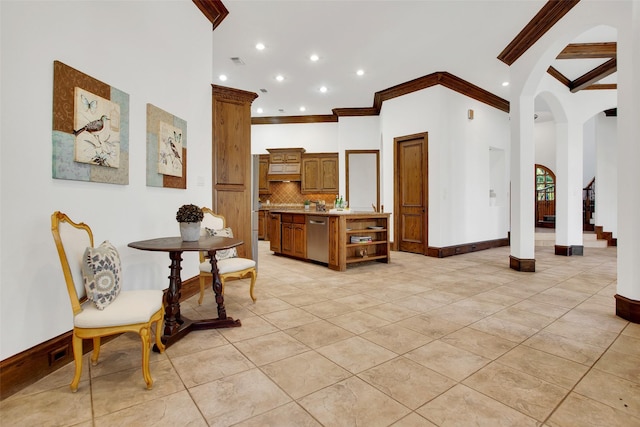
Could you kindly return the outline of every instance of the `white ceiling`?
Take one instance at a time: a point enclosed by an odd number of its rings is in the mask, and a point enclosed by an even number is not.
[[[213,62],[214,84],[255,92],[260,96],[252,104],[252,117],[271,116],[321,115],[331,114],[334,108],[372,108],[374,93],[438,71],[446,71],[509,101],[509,88],[501,86],[509,77],[509,68],[496,57],[542,7],[547,0],[446,0],[442,1],[430,0],[222,0],[229,14],[213,32]],[[606,60],[557,60],[555,66],[573,80]],[[615,41],[605,28],[597,34],[585,35],[580,41]],[[245,65],[235,65],[231,57],[239,57]],[[313,62],[308,58],[313,53],[319,55],[319,61]],[[265,49],[259,52],[255,47],[258,42],[264,43]],[[275,80],[278,73],[286,77],[282,83]],[[365,72],[363,77],[356,76],[356,70],[362,68]],[[229,78],[225,81],[217,80],[222,73]],[[328,88],[327,93],[319,93],[321,85]],[[264,113],[257,113],[257,108],[262,108]]]

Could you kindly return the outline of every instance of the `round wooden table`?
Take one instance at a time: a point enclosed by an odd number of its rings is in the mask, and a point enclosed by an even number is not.
[[[128,246],[136,249],[150,251],[168,252],[171,260],[169,280],[169,287],[166,293],[165,304],[165,320],[162,341],[168,347],[191,331],[216,328],[235,327],[242,326],[240,321],[227,316],[222,291],[222,286],[219,276],[215,254],[217,250],[229,249],[240,245],[244,243],[241,239],[213,236],[203,236],[198,241],[188,242],[183,241],[181,237],[166,237],[140,241],[129,243]],[[209,319],[193,320],[180,316],[180,294],[182,281],[180,276],[182,256],[184,251],[207,252],[210,260],[213,279],[213,288],[217,305],[218,319]],[[154,352],[158,350],[154,345]]]

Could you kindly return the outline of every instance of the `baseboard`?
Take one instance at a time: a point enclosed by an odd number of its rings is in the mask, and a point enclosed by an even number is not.
[[[535,272],[535,259],[521,259],[510,255],[510,268],[522,272]]]
[[[640,323],[640,301],[630,299],[620,295],[616,294],[615,296],[616,302],[616,315],[624,319],[634,323]]]
[[[572,256],[572,246],[555,245],[554,250],[555,248],[555,255],[570,256]]]
[[[427,256],[440,258],[472,252],[494,248],[496,247],[509,246],[509,238],[498,239],[450,246],[446,247],[435,247],[429,246],[427,252]]]
[[[6,359],[0,362],[0,400],[4,399],[41,379],[60,368],[73,361],[72,340],[72,331],[69,331]],[[188,299],[199,292],[199,280],[197,275],[196,277],[183,281],[181,288],[181,301]],[[83,340],[83,353],[89,353],[93,348],[92,340]],[[105,343],[117,337],[117,335],[103,338],[101,342]]]

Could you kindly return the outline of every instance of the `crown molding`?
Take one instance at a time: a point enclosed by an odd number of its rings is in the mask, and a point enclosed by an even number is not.
[[[213,26],[213,30],[224,20],[229,13],[224,5],[221,0],[193,0],[193,2],[212,24]]]
[[[297,124],[320,123],[338,122],[338,116],[334,114],[332,115],[319,115],[297,116],[281,116],[259,117],[252,117],[251,122],[252,125],[267,124]]]
[[[509,101],[499,97],[448,72],[437,72],[394,86],[375,93],[373,107],[363,108],[336,108],[332,110],[333,115],[293,116],[252,117],[252,124],[279,124],[302,123],[318,123],[337,122],[339,117],[370,116],[379,115],[383,102],[401,96],[440,84],[447,88],[484,103],[505,112],[509,112]]]
[[[506,64],[510,66],[532,46],[567,13],[581,0],[549,0],[534,17],[504,49],[497,58]]]
[[[252,103],[258,96],[256,93],[252,92],[228,87],[220,86],[212,84],[212,95],[219,98],[235,101],[242,103]]]
[[[374,116],[379,114],[379,110],[374,107],[370,107],[368,108],[336,108],[332,110],[333,114],[337,117],[345,117],[366,116]]]

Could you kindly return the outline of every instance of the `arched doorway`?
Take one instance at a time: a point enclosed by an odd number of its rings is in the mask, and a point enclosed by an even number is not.
[[[550,169],[543,165],[537,164],[535,166],[536,211],[535,218],[537,227],[555,228],[555,215],[556,211],[555,198],[555,187],[556,180],[555,175]]]

